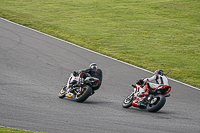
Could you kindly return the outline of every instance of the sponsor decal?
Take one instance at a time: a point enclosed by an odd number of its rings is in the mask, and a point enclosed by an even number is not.
[[[67,96],[68,97],[73,98],[73,94],[72,93],[68,93]]]

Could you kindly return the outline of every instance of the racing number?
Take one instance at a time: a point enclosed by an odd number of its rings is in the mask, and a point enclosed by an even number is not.
[[[73,98],[73,94],[69,93],[68,92],[67,97],[69,97]]]

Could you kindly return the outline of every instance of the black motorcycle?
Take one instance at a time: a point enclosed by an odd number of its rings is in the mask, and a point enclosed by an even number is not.
[[[74,100],[78,102],[84,102],[87,98],[93,94],[94,94],[95,89],[101,82],[98,78],[92,77],[81,78],[79,74],[77,74],[71,73],[71,74],[68,80],[67,85],[60,90],[58,97],[62,99],[63,98],[68,98],[66,99]]]

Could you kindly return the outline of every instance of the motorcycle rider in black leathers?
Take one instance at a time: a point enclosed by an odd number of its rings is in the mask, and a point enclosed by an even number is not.
[[[93,64],[90,64],[88,69],[82,70],[77,71],[79,72],[74,71],[74,76],[80,75],[80,77],[85,79],[87,77],[94,77],[99,79],[101,81],[99,82],[97,87],[93,88],[93,90],[96,90],[100,88],[102,81],[102,70],[98,68],[96,63],[91,63]],[[74,87],[78,87],[81,85],[76,83],[78,82],[73,82],[72,84]],[[94,91],[91,93],[94,94]]]

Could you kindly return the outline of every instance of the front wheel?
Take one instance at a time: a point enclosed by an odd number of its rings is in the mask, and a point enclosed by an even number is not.
[[[128,96],[124,99],[123,104],[122,103],[123,108],[127,108],[131,107],[133,99],[133,97],[134,96],[130,95]]]
[[[150,112],[156,112],[160,110],[164,105],[166,101],[166,99],[163,95],[159,95],[157,96],[156,96],[151,100],[149,104],[147,104],[147,110]]]
[[[83,87],[81,93],[77,93],[76,97],[76,101],[79,102],[83,102],[90,96],[92,92],[92,88],[89,86],[87,85]]]
[[[65,96],[65,92],[67,91],[63,90],[67,87],[63,87],[60,91],[58,95],[59,98],[63,99]]]

